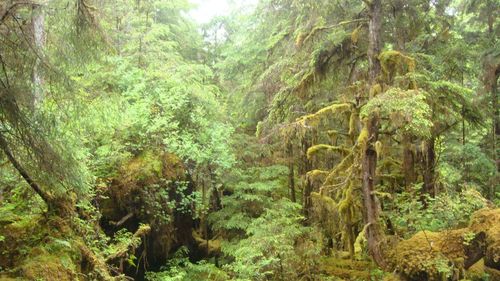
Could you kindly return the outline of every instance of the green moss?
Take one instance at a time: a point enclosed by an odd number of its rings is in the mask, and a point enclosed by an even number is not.
[[[359,33],[362,27],[362,25],[360,25],[360,26],[353,30],[353,32],[351,34],[351,41],[353,45],[356,45],[358,43],[359,37]]]
[[[162,163],[161,159],[154,152],[150,151],[146,151],[135,157],[123,165],[121,169],[122,170],[121,175],[122,173],[124,181],[145,181],[153,178],[157,178],[161,176],[162,170]]]
[[[345,280],[371,280],[371,270],[375,269],[375,266],[369,262],[335,258],[325,258],[320,261],[320,270],[330,276],[340,277]]]
[[[357,131],[357,124],[359,119],[359,115],[358,112],[352,112],[349,118],[349,131],[348,133],[351,138],[354,139],[355,132]]]
[[[424,276],[429,280],[442,280],[443,277],[452,274],[454,269],[462,270],[465,257],[465,253],[464,234],[469,230],[465,228],[437,233],[428,231],[423,231],[419,232],[409,239],[401,242],[392,250],[391,256],[391,260],[396,270],[414,279]]]
[[[382,142],[381,141],[377,141],[374,146],[375,148],[376,154],[377,152],[377,157],[380,158],[382,154],[383,146]]]
[[[76,249],[72,240],[75,235],[66,220],[59,217],[49,217],[38,215],[25,215],[10,223],[0,227],[0,234],[6,237],[4,241],[0,242],[0,267],[10,270],[15,276],[8,275],[4,277],[13,277],[24,278],[28,280],[79,280],[81,257],[79,249]]]
[[[381,93],[382,93],[382,88],[380,84],[375,84],[370,88],[369,93],[370,98],[372,98],[376,96]]]
[[[66,253],[59,252],[54,254],[50,254],[45,250],[40,249],[35,251],[37,255],[26,260],[21,267],[22,275],[29,280],[62,281],[69,281],[78,280],[77,275],[77,269],[75,265],[80,263],[74,260]]]
[[[348,167],[352,167],[353,154],[351,152],[350,154],[343,158],[340,163],[335,166],[335,167],[329,174],[325,180],[325,185],[329,185],[333,183],[333,181],[342,173],[340,172],[344,172],[350,168]]]
[[[391,76],[397,73],[402,74],[409,72],[413,72],[415,69],[415,60],[412,58],[403,54],[400,52],[392,50],[382,52],[379,56],[379,60],[382,68],[382,72],[387,76]]]
[[[364,150],[366,147],[368,142],[369,134],[368,128],[365,126],[364,126],[361,131],[358,137],[357,142],[358,146],[362,148]]]
[[[327,117],[331,117],[332,115],[339,114],[346,112],[350,112],[352,108],[352,104],[348,103],[341,103],[337,104],[333,104],[329,106],[325,107],[321,109],[315,113],[306,115],[301,117],[296,121],[304,126],[308,126],[315,127],[319,126],[321,119]]]
[[[322,151],[337,153],[347,154],[351,151],[349,149],[343,146],[334,146],[323,144],[319,144],[308,148],[307,152],[307,156],[309,159],[313,156]]]
[[[465,274],[466,279],[476,281],[483,280],[485,273],[484,259],[481,259],[468,269]]]
[[[500,267],[500,208],[492,209],[486,208],[478,211],[473,214],[469,227],[472,232],[477,234],[483,232],[486,234],[486,242],[485,263],[489,266],[493,266]]]

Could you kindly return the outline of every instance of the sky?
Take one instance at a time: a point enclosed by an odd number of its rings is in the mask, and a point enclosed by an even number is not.
[[[246,5],[252,5],[258,2],[258,0],[189,0],[198,7],[189,12],[189,14],[197,23],[202,24],[207,23],[213,18],[217,16],[226,15],[231,11],[231,7],[235,4],[239,6]]]
[[[189,14],[196,22],[201,24],[208,23],[213,17],[228,14],[230,10],[229,0],[191,0],[191,2],[198,6],[198,7],[189,12]]]

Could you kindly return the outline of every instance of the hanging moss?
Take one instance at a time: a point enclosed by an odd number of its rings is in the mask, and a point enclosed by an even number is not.
[[[305,38],[306,38],[307,34],[303,32],[299,32],[299,33],[296,38],[295,42],[295,46],[298,48],[301,48]]]
[[[331,197],[324,195],[317,192],[311,192],[311,207],[310,211],[311,219],[319,225],[324,232],[326,236],[333,239],[339,231],[340,220],[338,211],[337,204]]]
[[[360,148],[361,147],[363,151],[366,147],[368,143],[369,135],[369,131],[365,124],[360,132],[359,136],[358,134],[357,144]]]
[[[412,58],[403,54],[400,52],[392,50],[384,51],[384,52],[380,53],[379,58],[384,76],[388,78],[394,77],[395,74],[399,74],[403,75],[409,72],[414,72],[415,68],[415,60]]]
[[[375,97],[379,94],[382,93],[382,89],[381,85],[377,83],[370,87],[369,93],[369,97],[371,98]]]
[[[308,159],[313,158],[311,157],[322,151],[337,153],[348,154],[351,150],[343,146],[334,146],[323,144],[319,144],[313,146],[309,148],[308,149],[306,154]]]
[[[381,141],[377,141],[374,146],[375,148],[376,154],[377,152],[377,157],[380,158],[382,154],[382,152],[383,146]]]
[[[335,104],[325,107],[321,109],[315,113],[307,115],[304,116],[297,119],[297,122],[301,123],[302,125],[313,126],[311,127],[316,127],[318,126],[321,119],[333,115],[342,113],[351,110],[352,104],[348,103],[341,103],[339,104]]]
[[[332,170],[329,174],[325,180],[324,184],[327,185],[331,184],[336,177],[338,176],[341,171],[346,171],[351,164],[352,166],[352,159],[353,157],[351,152],[350,154],[343,158],[339,164],[333,169]]]
[[[351,207],[353,204],[353,185],[352,181],[349,181],[345,189],[344,190],[344,194],[343,199],[339,202],[338,209],[340,213],[344,213],[345,214],[349,213],[349,211]]]
[[[349,121],[349,131],[348,133],[352,140],[353,139],[357,130],[357,124],[359,120],[359,116],[358,112],[354,111],[350,114]]]
[[[313,182],[319,180],[319,181],[323,181],[329,173],[329,171],[325,171],[316,169],[308,172],[307,171],[306,177]]]
[[[351,34],[351,41],[353,45],[356,45],[358,43],[360,30],[361,30],[362,26],[361,25],[359,26],[355,29],[353,31]]]

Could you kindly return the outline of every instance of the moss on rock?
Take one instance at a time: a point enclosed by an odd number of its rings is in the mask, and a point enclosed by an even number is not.
[[[494,275],[498,268],[500,248],[499,246],[500,209],[483,209],[474,213],[469,226],[461,229],[438,232],[420,231],[409,239],[399,242],[395,248],[390,252],[390,258],[393,269],[403,274],[410,280],[441,280],[446,279],[457,280],[463,277],[466,269],[472,267],[470,275],[481,266],[476,262],[484,257],[484,271],[492,271]]]

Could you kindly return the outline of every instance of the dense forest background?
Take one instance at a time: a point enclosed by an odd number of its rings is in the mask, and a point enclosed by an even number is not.
[[[500,4],[498,0],[285,0],[230,1],[231,11],[200,25],[189,16],[195,6],[187,0],[0,0],[0,280],[395,280],[500,280],[500,171],[499,148]]]

